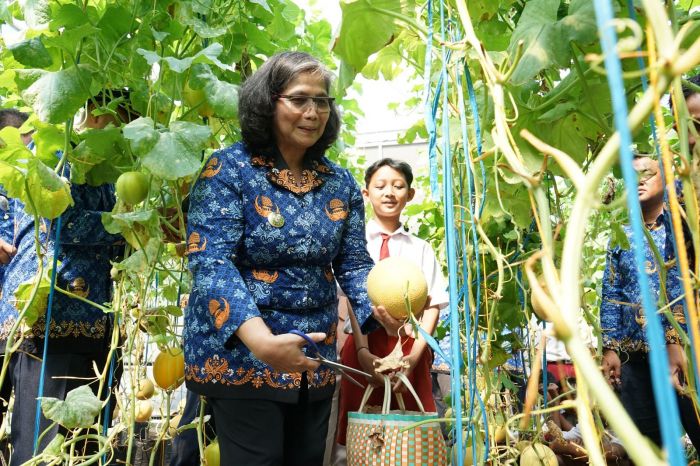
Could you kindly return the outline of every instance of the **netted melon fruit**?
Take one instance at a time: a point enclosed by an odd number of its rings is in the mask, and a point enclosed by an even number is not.
[[[533,443],[522,451],[519,462],[520,466],[558,466],[558,461],[554,452],[547,446],[537,443]]]
[[[384,306],[388,313],[397,319],[402,320],[407,317],[408,313],[405,297],[408,297],[411,310],[415,316],[419,316],[422,312],[426,302],[428,290],[426,279],[420,268],[412,261],[403,257],[390,257],[378,262],[369,273],[367,283],[367,290],[370,299],[375,306]]]

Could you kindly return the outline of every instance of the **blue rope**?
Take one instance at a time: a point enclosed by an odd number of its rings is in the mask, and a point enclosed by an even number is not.
[[[465,75],[469,97],[470,105],[474,122],[476,148],[478,157],[482,155],[482,140],[480,120],[476,97],[470,72],[468,67],[465,62],[464,71],[465,69]],[[479,219],[482,215],[485,204],[487,181],[485,165],[482,159],[479,162],[482,181],[482,191],[480,201]],[[475,193],[475,187],[472,185],[472,193]]]
[[[424,119],[428,136],[428,150],[430,173],[431,196],[436,201],[438,197],[437,174],[436,149],[437,137],[436,130],[435,115],[430,100],[431,87],[432,53],[433,29],[433,17],[432,0],[428,0],[427,9],[427,23],[428,31],[426,39],[426,47],[424,69],[424,81],[425,85],[424,90],[425,99],[424,106]],[[439,93],[439,85],[436,92]]]
[[[462,428],[461,383],[461,352],[459,334],[459,316],[456,298],[458,288],[457,279],[458,274],[457,265],[454,213],[452,169],[452,159],[449,138],[449,117],[448,94],[447,57],[446,49],[444,45],[441,48],[442,64],[443,112],[442,116],[443,128],[443,199],[445,211],[446,248],[447,252],[449,277],[450,310],[451,354],[453,365],[451,372],[451,390],[453,397],[453,409],[456,419],[455,426],[457,434],[456,442],[458,453],[458,463],[462,465],[464,454],[463,449]],[[444,44],[446,39],[444,4],[441,0],[440,10],[441,37]],[[474,435],[471,440],[474,442]],[[456,399],[460,403],[455,403]]]
[[[469,155],[469,141],[467,131],[465,102],[461,90],[461,86],[466,83],[461,68],[457,67],[457,78],[460,85],[460,92],[458,92],[458,102],[460,114],[460,123],[462,134],[463,152],[466,168],[469,197],[468,205],[472,224],[472,239],[476,268],[476,275],[472,283],[476,288],[476,305],[474,325],[472,332],[473,340],[468,339],[469,345],[468,350],[472,355],[468,360],[468,378],[470,386],[470,396],[469,415],[471,420],[475,407],[474,399],[476,398],[480,405],[485,436],[484,442],[488,446],[489,440],[488,417],[480,395],[476,389],[476,359],[479,342],[478,323],[481,300],[481,289],[482,285],[477,234],[474,226],[476,214],[474,210],[475,206],[474,196],[475,190],[471,166],[468,161]],[[480,130],[478,124],[478,113],[472,93],[470,95],[472,103],[471,107],[476,123],[476,139],[480,139]],[[464,248],[463,265],[464,269],[463,274],[466,283],[468,275],[467,270],[466,244]],[[464,228],[466,221],[462,218],[462,238],[466,243],[467,234]],[[484,447],[484,462],[488,459],[489,449]],[[467,328],[471,330],[471,322],[467,322]],[[468,70],[465,63],[465,70],[464,75],[468,74]],[[480,143],[477,143],[477,153],[480,149]],[[473,448],[474,455],[476,455],[477,448]],[[468,303],[465,302],[465,309],[468,309]],[[462,217],[464,214],[464,209],[462,209]],[[463,206],[465,201],[461,200]]]
[[[40,377],[36,405],[34,434],[33,441],[33,456],[37,455],[38,449],[41,414],[41,399],[43,395],[45,379],[45,371],[48,352],[48,347],[50,332],[50,326],[54,293],[57,273],[57,265],[60,248],[60,236],[62,225],[62,216],[59,216],[56,223],[56,229],[54,247],[54,252],[52,260],[52,270],[50,280],[50,287],[46,314],[45,319],[45,330]]]
[[[617,35],[614,28],[612,8],[608,0],[595,0],[596,19],[605,58],[605,66],[613,104],[615,125],[620,137],[620,158],[627,195],[627,201],[633,234],[635,260],[643,307],[647,320],[647,338],[650,348],[650,358],[654,395],[658,412],[665,414],[659,417],[663,440],[668,452],[669,461],[672,466],[685,465],[686,463],[680,444],[679,413],[672,385],[668,383],[669,369],[663,330],[651,292],[645,269],[645,253],[646,245],[643,230],[640,205],[636,193],[637,177],[632,165],[633,156],[630,148],[632,141],[627,119],[628,112],[622,74],[621,64],[616,52]]]

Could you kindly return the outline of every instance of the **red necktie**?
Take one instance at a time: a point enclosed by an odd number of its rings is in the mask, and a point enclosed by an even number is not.
[[[390,256],[388,244],[389,240],[391,236],[389,234],[381,233],[382,241],[380,249],[380,253],[379,258],[380,261]]]

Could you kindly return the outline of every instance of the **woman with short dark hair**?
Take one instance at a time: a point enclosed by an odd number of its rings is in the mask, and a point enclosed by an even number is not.
[[[206,396],[212,405],[223,465],[321,465],[335,378],[333,370],[305,357],[303,337],[287,333],[294,329],[305,333],[318,344],[322,355],[334,361],[337,314],[336,280],[343,288],[365,330],[375,325],[365,287],[367,274],[374,264],[366,250],[364,236],[364,208],[360,189],[350,173],[326,159],[324,152],[337,139],[340,120],[330,92],[331,74],[318,60],[303,52],[285,52],[272,57],[242,85],[239,98],[239,112],[243,141],[210,156],[191,194],[188,231],[189,267],[193,276],[193,286],[185,316],[186,381],[189,389]]]

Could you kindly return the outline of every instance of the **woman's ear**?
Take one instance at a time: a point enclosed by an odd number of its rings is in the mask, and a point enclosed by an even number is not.
[[[414,198],[415,194],[415,189],[413,188],[409,188],[408,192],[408,196],[407,201],[411,201]]]
[[[367,188],[362,188],[361,191],[363,198],[365,202],[369,201],[369,192]]]

